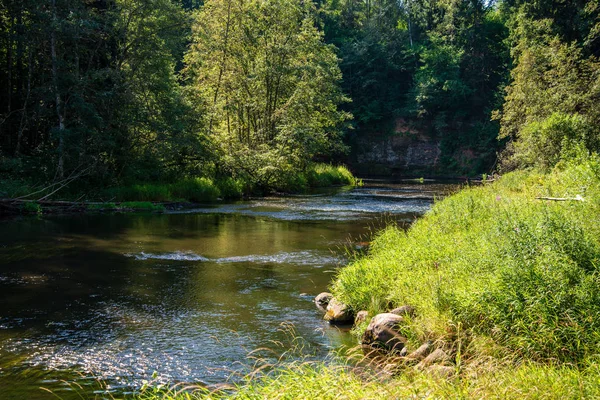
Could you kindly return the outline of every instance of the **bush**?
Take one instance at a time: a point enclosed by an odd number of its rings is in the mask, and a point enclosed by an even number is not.
[[[113,188],[107,191],[108,196],[114,198],[118,201],[167,201],[171,200],[171,196],[168,185],[162,184],[139,184],[141,185],[136,185]]]
[[[239,199],[243,197],[245,190],[249,185],[245,181],[241,179],[236,179],[229,177],[224,179],[218,180],[216,184],[221,194],[224,199]]]
[[[115,203],[102,203],[98,204],[89,204],[87,207],[88,210],[95,210],[100,211],[113,210],[117,209],[117,207]]]
[[[221,195],[219,188],[214,184],[212,180],[205,178],[192,178],[190,179],[182,180],[170,186],[170,191],[173,199],[182,199],[194,202],[215,202]]]
[[[593,132],[593,125],[580,115],[570,115],[554,112],[551,116],[539,122],[531,122],[522,129],[518,141],[514,143],[513,149],[514,153],[514,161],[521,166],[533,166],[548,170],[563,160],[577,159],[582,155],[586,155],[593,151],[599,150],[597,139]]]
[[[336,185],[356,185],[356,180],[352,173],[344,166],[334,166],[330,164],[315,164],[307,169],[306,175],[308,183],[311,187],[324,187]]]
[[[36,202],[32,201],[30,202],[26,202],[22,203],[21,208],[21,212],[25,214],[42,214],[42,210],[40,205]]]

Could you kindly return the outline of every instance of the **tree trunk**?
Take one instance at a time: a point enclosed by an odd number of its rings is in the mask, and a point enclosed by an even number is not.
[[[213,98],[213,107],[215,107],[218,99],[218,94],[220,89],[223,73],[226,68],[227,54],[227,49],[229,37],[229,33],[231,21],[231,6],[232,0],[229,0],[228,3],[226,24],[224,38],[223,55],[221,64]],[[208,130],[209,136],[212,132],[212,128],[214,116],[214,113],[211,113],[209,124],[209,128]]]
[[[19,129],[17,139],[16,147],[15,152],[15,156],[18,156],[20,153],[22,140],[24,131],[26,126],[27,116],[27,107],[29,102],[31,90],[31,85],[33,66],[32,54],[32,50],[29,48],[28,55],[28,75],[27,82],[26,97],[23,103],[23,107]]]
[[[56,8],[56,0],[52,0],[52,17],[53,25],[51,31],[51,47],[52,69],[52,74],[53,88],[55,93],[56,111],[59,120],[58,135],[59,140],[58,151],[58,156],[59,156],[56,174],[58,178],[64,178],[64,141],[65,119],[64,117],[62,100],[60,95],[58,81],[58,64],[56,48],[57,13]]]

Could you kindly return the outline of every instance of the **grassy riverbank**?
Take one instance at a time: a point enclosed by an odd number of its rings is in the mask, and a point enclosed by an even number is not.
[[[407,232],[390,226],[373,241],[369,255],[356,260],[341,270],[332,288],[335,295],[356,310],[368,310],[371,315],[399,305],[410,304],[418,309],[415,318],[407,322],[402,332],[408,339],[408,347],[414,349],[426,340],[449,353],[456,374],[450,378],[418,371],[409,364],[398,366],[394,375],[374,376],[352,367],[333,366],[321,363],[285,364],[263,377],[248,380],[230,393],[197,393],[197,397],[266,398],[346,398],[350,399],[407,397],[434,398],[592,398],[600,396],[600,364],[598,360],[600,339],[600,220],[600,160],[594,158],[578,163],[562,164],[547,174],[523,171],[507,174],[497,181],[467,189],[438,203]],[[183,395],[147,392],[141,398],[187,398]]]
[[[235,200],[254,195],[266,195],[270,193],[303,193],[313,188],[348,185],[357,185],[361,183],[346,167],[317,163],[311,165],[302,172],[286,173],[278,173],[268,185],[258,184],[249,178],[210,178],[204,177],[186,178],[173,182],[158,182],[117,185],[103,189],[96,185],[78,186],[76,181],[53,193],[59,186],[46,186],[29,182],[4,180],[0,184],[0,199],[7,198],[7,211],[27,214],[39,214],[53,207],[63,209],[82,211],[138,210],[157,211],[164,210],[162,203],[184,202],[199,203],[209,203],[221,200]],[[45,197],[73,202],[73,204],[57,204],[50,201]],[[10,199],[20,199],[15,202],[10,202]],[[0,214],[3,209],[0,203]]]

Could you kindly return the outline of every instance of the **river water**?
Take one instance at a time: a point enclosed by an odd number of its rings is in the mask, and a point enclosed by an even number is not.
[[[360,188],[342,188],[304,196],[263,199],[155,214],[99,214],[31,217],[0,221],[0,398],[55,399],[48,390],[65,399],[107,391],[126,392],[137,389],[144,382],[220,384],[247,370],[253,362],[248,353],[261,347],[267,360],[277,358],[294,343],[290,336],[302,337],[305,357],[324,358],[334,349],[355,344],[347,331],[324,323],[312,302],[313,297],[326,289],[334,277],[336,269],[348,262],[349,249],[360,247],[372,232],[392,222],[406,227],[429,208],[434,200],[457,186],[438,183],[386,183],[373,181]]]

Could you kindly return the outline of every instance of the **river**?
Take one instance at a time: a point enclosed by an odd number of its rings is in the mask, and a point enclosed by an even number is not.
[[[0,398],[47,399],[55,397],[42,387],[65,399],[105,392],[128,393],[146,382],[220,384],[247,370],[252,361],[247,355],[253,350],[267,347],[262,356],[276,358],[291,346],[290,332],[303,339],[305,356],[322,359],[334,349],[355,343],[346,330],[327,325],[312,303],[314,296],[327,289],[338,268],[348,262],[349,249],[360,247],[374,231],[391,222],[406,226],[429,209],[434,199],[457,186],[433,182],[388,183],[371,181],[361,188],[340,188],[303,196],[268,198],[153,214],[98,214],[26,217],[0,221]]]

